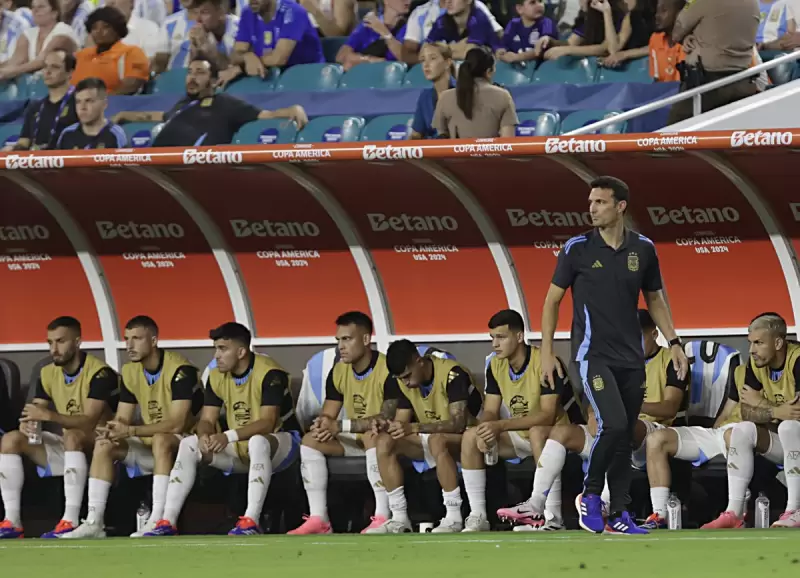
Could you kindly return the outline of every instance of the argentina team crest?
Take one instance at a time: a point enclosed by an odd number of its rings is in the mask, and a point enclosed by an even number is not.
[[[637,253],[631,252],[628,256],[627,264],[629,271],[633,272],[637,272],[639,269],[639,258]]]
[[[598,375],[593,377],[592,382],[592,386],[594,390],[598,392],[603,390],[604,388],[604,382],[601,376]]]

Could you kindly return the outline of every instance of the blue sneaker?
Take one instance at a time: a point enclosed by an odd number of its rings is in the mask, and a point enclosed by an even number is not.
[[[143,534],[144,537],[153,537],[170,536],[174,536],[178,535],[177,528],[171,525],[170,521],[164,520],[159,520],[156,524],[155,528],[152,530]]]
[[[649,530],[668,529],[668,524],[666,520],[655,513],[652,513],[640,527]]]
[[[5,519],[0,524],[0,539],[15,539],[24,537],[24,531],[22,527],[15,527],[10,520]]]
[[[650,533],[646,530],[637,526],[635,522],[631,519],[630,515],[627,511],[623,511],[619,517],[613,519],[609,519],[605,529],[605,533],[610,534],[643,535],[649,534]]]
[[[248,517],[240,517],[239,520],[234,528],[228,532],[228,535],[258,535],[263,533],[256,522],[252,519]]]
[[[580,495],[579,508],[578,507],[579,518],[579,524],[585,530],[592,533],[603,533],[606,527],[606,522],[603,515],[603,503],[600,496],[591,494]]]
[[[72,523],[66,520],[60,520],[54,530],[47,532],[40,537],[46,539],[56,539],[65,534],[72,532],[75,528]]]

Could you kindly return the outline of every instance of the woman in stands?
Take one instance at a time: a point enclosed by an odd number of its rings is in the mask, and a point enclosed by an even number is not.
[[[11,80],[23,74],[35,73],[43,69],[45,56],[51,51],[62,50],[71,54],[78,48],[78,38],[70,26],[60,21],[60,9],[59,0],[33,0],[31,7],[35,26],[24,31],[23,35],[19,38],[13,56],[0,66],[0,80]]]
[[[447,90],[441,94],[435,110],[432,126],[444,138],[470,138],[513,137],[518,120],[513,99],[508,91],[491,83],[495,68],[495,59],[491,48],[484,46],[470,49],[458,71],[456,88]]]
[[[451,50],[448,45],[441,43],[430,43],[424,45],[420,53],[420,58],[425,78],[433,83],[433,87],[424,89],[419,96],[415,114],[411,126],[411,139],[435,138],[439,135],[432,125],[434,114],[440,94],[445,91],[455,86],[453,78],[455,74]]]
[[[370,12],[350,35],[347,41],[339,50],[336,57],[336,61],[344,66],[344,70],[348,70],[354,66],[366,62],[397,61],[402,59],[403,42],[406,28],[406,17],[409,11],[410,0],[384,0],[382,13]]]

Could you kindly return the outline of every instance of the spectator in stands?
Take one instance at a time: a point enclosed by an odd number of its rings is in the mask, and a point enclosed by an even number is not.
[[[14,148],[16,150],[41,150],[54,148],[61,133],[65,128],[78,122],[73,88],[70,84],[71,76],[75,68],[75,56],[60,50],[48,53],[43,71],[43,80],[48,90],[48,95],[28,107],[26,111],[20,136]]]
[[[686,56],[682,74],[681,92],[733,75],[750,67],[754,57],[755,39],[760,19],[759,0],[693,0],[679,15],[673,29],[673,39],[683,45]],[[758,90],[755,79],[751,77],[703,94],[702,99],[702,112],[708,111],[756,94]],[[693,98],[676,103],[671,109],[668,122],[672,124],[690,118],[693,114]]]
[[[179,5],[180,9],[174,12],[165,19],[162,25],[162,32],[167,41],[164,52],[158,54],[154,63],[154,72],[159,73],[174,68],[186,68],[191,57],[191,48],[188,34],[192,28],[199,25],[196,21],[197,11],[194,6],[194,0],[181,0]]]
[[[94,11],[87,20],[86,24],[90,31],[95,46],[76,52],[76,67],[72,81],[74,85],[84,79],[94,77],[102,79],[107,90],[113,94],[126,95],[138,93],[149,78],[149,61],[141,48],[123,43],[121,39],[128,35],[125,16],[118,10],[110,6],[105,6]]]
[[[307,11],[312,24],[316,27],[321,36],[331,37],[348,35],[355,29],[358,19],[358,2],[354,0],[297,0]]]
[[[626,61],[640,58],[649,57],[649,65],[650,75],[654,80],[662,82],[676,82],[680,80],[678,65],[684,61],[685,57],[682,46],[672,39],[672,31],[676,18],[686,4],[686,0],[658,0],[657,11],[655,17],[655,32],[651,35],[648,46],[623,50],[599,60],[599,64],[608,68],[616,68]]]
[[[792,50],[800,48],[800,34],[797,29],[797,21],[800,15],[795,12],[800,6],[800,1],[794,0],[795,5],[791,4],[789,0],[759,0],[760,8],[760,22],[756,36],[757,50]]]
[[[69,126],[62,131],[55,148],[62,150],[89,149],[122,148],[126,146],[127,138],[123,130],[117,125],[108,121],[105,115],[108,103],[106,86],[101,78],[87,78],[80,81],[75,88],[75,97],[76,109],[79,122]]]
[[[140,47],[152,64],[156,54],[165,52],[167,43],[165,33],[159,26],[150,20],[137,16],[134,11],[134,0],[106,0],[105,5],[119,10],[125,17],[128,33],[122,40],[122,44]]]
[[[581,0],[581,10],[572,33],[565,42],[546,36],[539,40],[535,52],[538,58],[542,55],[546,60],[554,60],[563,56],[573,56],[578,57],[612,55],[626,46],[631,36],[632,28],[629,10],[624,0]]]
[[[88,16],[95,10],[95,5],[89,0],[59,0],[60,4],[61,20],[72,28],[78,39],[78,48],[84,47],[88,37],[89,29],[87,23]]]
[[[17,41],[14,53],[11,59],[0,65],[0,80],[9,80],[21,75],[38,72],[44,65],[44,59],[49,52],[57,50],[73,53],[78,46],[78,40],[72,29],[66,24],[59,22],[60,16],[59,0],[33,0],[32,7],[35,26],[25,30]]]
[[[482,11],[475,7],[474,0],[448,0],[446,11],[434,24],[427,38],[426,42],[444,42],[450,45],[455,60],[462,60],[471,49],[480,46],[487,46],[494,50],[501,48],[500,38],[495,32],[491,22]]]
[[[529,61],[536,58],[535,47],[540,38],[549,37],[558,40],[558,30],[554,21],[545,16],[545,8],[543,0],[516,0],[516,10],[518,17],[512,19],[506,26],[503,37],[503,48],[498,50],[497,57],[504,62],[509,63]]]
[[[154,140],[153,146],[190,146],[230,144],[237,131],[245,124],[258,120],[277,118],[286,118],[296,122],[298,128],[302,128],[308,121],[305,111],[302,107],[297,105],[273,111],[262,110],[228,94],[215,94],[218,72],[213,60],[201,54],[195,57],[189,66],[186,79],[186,97],[182,99],[168,112],[121,112],[114,117],[114,122],[148,122],[165,123]]]
[[[18,39],[22,36],[23,32],[31,26],[24,17],[10,10],[4,8],[0,8],[0,64],[8,60],[13,56]]]
[[[418,63],[420,47],[428,36],[437,20],[447,13],[446,7],[449,0],[428,0],[427,2],[413,9],[408,20],[403,46],[404,50],[404,61],[410,64]],[[501,37],[504,30],[484,3],[480,0],[474,0],[473,4],[475,9],[481,12],[489,21],[494,32]]]
[[[468,138],[511,137],[515,135],[515,128],[518,122],[514,101],[508,91],[490,82],[495,69],[495,60],[490,48],[485,45],[469,50],[463,63],[459,66],[456,88],[447,90],[442,93],[437,104],[432,125],[439,135],[446,138]]]
[[[132,14],[136,17],[141,19],[148,20],[160,27],[164,22],[168,15],[167,6],[164,0],[134,0]],[[104,0],[98,0],[96,3],[99,8],[109,3]]]
[[[420,53],[421,63],[425,77],[433,83],[433,87],[425,89],[420,93],[417,103],[416,111],[411,126],[411,139],[434,138],[438,137],[438,133],[433,127],[433,119],[439,97],[441,93],[454,87],[453,79],[455,71],[453,64],[452,53],[448,45],[441,43],[430,43],[424,45]]]
[[[17,15],[25,19],[29,26],[34,26],[32,11],[30,7],[31,3],[30,0],[0,0],[0,8],[13,12]]]
[[[411,0],[385,0],[383,14],[370,12],[352,33],[345,44],[341,47],[335,59],[347,70],[358,64],[365,62],[394,61],[403,59],[403,40],[406,29],[406,18]]]

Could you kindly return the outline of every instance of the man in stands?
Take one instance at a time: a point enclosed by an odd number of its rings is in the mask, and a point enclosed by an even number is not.
[[[765,313],[753,320],[749,326],[750,360],[746,366],[740,404],[741,418],[731,429],[727,462],[729,502],[726,510],[715,520],[702,527],[707,529],[738,528],[744,526],[745,498],[754,470],[754,453],[759,453],[773,463],[783,464],[788,492],[787,507],[774,527],[800,527],[800,421],[800,344],[787,340],[787,325],[782,317],[774,313]]]
[[[30,23],[21,15],[9,9],[0,6],[0,63],[7,61],[13,56],[15,51],[17,40],[22,36],[24,31],[30,27]]]
[[[59,150],[121,148],[126,146],[127,138],[123,130],[117,125],[107,119],[104,114],[108,104],[107,92],[104,82],[98,78],[86,78],[77,84],[75,91],[76,110],[79,121],[65,128],[59,137],[55,148]]]
[[[251,332],[241,324],[230,321],[211,331],[209,336],[214,342],[217,367],[211,370],[205,389],[205,400],[196,429],[197,434],[183,439],[180,443],[176,460],[170,476],[163,519],[144,536],[169,536],[177,534],[177,521],[181,510],[194,484],[198,467],[201,461],[227,473],[248,473],[247,510],[228,535],[250,535],[262,533],[259,522],[272,475],[284,470],[296,459],[299,442],[299,425],[295,417],[290,387],[290,376],[277,362],[268,356],[254,353],[250,350]],[[216,433],[223,404],[225,408],[229,429],[223,433]]]
[[[498,35],[494,30],[492,22],[475,4],[475,0],[449,0],[445,13],[436,21],[427,37],[426,42],[444,42],[450,46],[454,59],[463,60],[471,49],[480,46],[487,46],[494,50],[502,49],[502,44]]]
[[[563,529],[563,520],[545,511],[545,500],[552,494],[554,482],[563,469],[567,451],[578,452],[585,463],[589,458],[590,450],[595,440],[597,425],[594,413],[590,407],[588,425],[564,424],[548,428],[543,426],[532,430],[531,437],[546,439],[537,465],[531,498],[515,507],[498,511],[498,516],[508,518],[545,531]],[[634,430],[634,448],[632,460],[635,467],[644,468],[646,460],[646,449],[645,440],[647,435],[670,425],[681,407],[689,380],[688,376],[680,379],[671,362],[671,354],[668,348],[660,347],[656,341],[658,334],[656,326],[647,310],[639,309],[639,320],[642,328],[646,367],[645,399]],[[644,527],[658,528],[665,522],[654,513]],[[607,482],[602,497],[604,504],[610,503]],[[544,524],[537,526],[530,522],[539,523],[544,520]],[[560,492],[560,480],[555,486]]]
[[[304,436],[300,450],[302,475],[311,513],[302,525],[288,534],[322,534],[332,532],[327,510],[327,486],[328,476],[326,456],[366,456],[367,476],[375,496],[376,507],[372,522],[363,532],[383,525],[389,517],[389,504],[386,490],[380,477],[376,447],[377,433],[385,428],[387,421],[394,420],[400,397],[397,381],[388,370],[385,356],[370,347],[373,325],[368,315],[354,311],[342,314],[336,321],[336,337],[340,358],[329,373],[326,380],[325,399],[320,416],[312,424],[311,431]],[[344,419],[339,420],[340,411],[344,408]]]
[[[202,401],[202,388],[199,382],[197,369],[183,355],[158,348],[158,326],[149,316],[136,316],[125,325],[125,338],[129,362],[123,365],[119,404],[114,420],[108,422],[94,448],[88,485],[88,517],[76,530],[59,537],[72,539],[105,538],[104,517],[109,492],[114,478],[114,462],[124,462],[129,475],[153,475],[151,516],[144,530],[131,536],[139,537],[155,528],[155,523],[163,517],[170,472],[174,462],[180,440],[193,424],[193,410],[198,411]],[[143,425],[133,425],[137,404],[140,408]]]
[[[461,509],[462,502],[456,462],[461,451],[462,435],[468,425],[475,421],[481,409],[482,398],[469,371],[457,362],[427,355],[421,356],[413,343],[406,339],[391,343],[386,356],[388,369],[396,377],[400,391],[398,409],[395,417],[377,437],[377,455],[381,479],[388,494],[391,518],[379,527],[371,529],[366,533],[399,533],[411,531],[403,485],[403,471],[397,459],[399,455],[422,461],[429,467],[436,469],[447,513],[433,532],[438,533],[460,532],[463,528]]]
[[[542,447],[535,447],[529,433],[531,428],[568,422],[564,402],[573,398],[572,390],[565,378],[555,377],[551,386],[543,385],[539,348],[525,344],[523,319],[517,311],[504,310],[495,314],[488,322],[494,355],[486,369],[485,401],[479,425],[466,431],[463,436],[461,448],[462,475],[471,510],[465,524],[464,532],[489,531],[489,523],[486,511],[486,478],[484,453],[495,452],[502,459],[537,457]],[[548,501],[548,510],[560,513],[560,503],[555,503],[551,497]],[[551,495],[560,498],[560,488]]]
[[[41,369],[40,376],[35,386],[35,398],[23,408],[20,430],[7,433],[0,441],[0,490],[5,511],[5,519],[0,525],[0,538],[21,538],[24,534],[21,517],[21,497],[24,480],[22,456],[26,456],[38,466],[40,476],[64,476],[65,512],[55,529],[44,534],[42,538],[55,538],[77,528],[88,470],[86,453],[93,448],[95,427],[110,415],[109,403],[119,390],[119,378],[116,372],[95,356],[80,351],[81,329],[79,321],[71,317],[58,317],[47,326],[47,336],[52,362]],[[41,430],[42,422],[50,422],[63,428],[63,437]],[[38,433],[41,437],[40,443],[30,443],[30,437]],[[48,409],[51,403],[55,406],[55,411]]]
[[[216,94],[217,69],[212,59],[200,54],[190,63],[186,78],[186,97],[182,99],[167,113],[154,111],[148,112],[122,112],[115,115],[114,121],[119,123],[130,122],[161,122],[165,123],[154,140],[153,146],[190,146],[230,144],[237,131],[245,124],[258,120],[277,118],[287,118],[296,123],[298,128],[302,128],[308,121],[304,109],[298,105],[272,111],[261,110],[237,98],[225,93]]]

